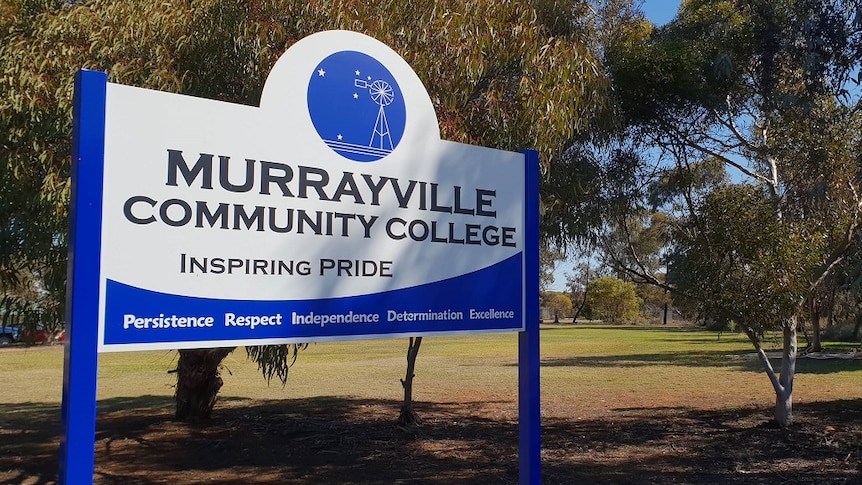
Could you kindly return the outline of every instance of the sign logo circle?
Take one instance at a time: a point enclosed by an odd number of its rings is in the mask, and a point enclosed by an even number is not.
[[[311,74],[307,92],[307,103],[310,116],[317,133],[330,149],[341,156],[357,162],[373,162],[390,154],[398,145],[403,135],[406,123],[406,108],[402,92],[396,80],[385,66],[369,55],[354,51],[339,51],[328,56],[319,63]]]

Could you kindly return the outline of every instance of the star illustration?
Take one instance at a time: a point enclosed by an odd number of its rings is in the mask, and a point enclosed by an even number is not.
[[[338,133],[337,138],[340,142],[343,138],[343,135],[342,134],[339,134]]]
[[[319,68],[317,72],[320,77],[324,77],[326,73],[326,72],[323,68]]]
[[[356,76],[359,76],[360,75],[360,71],[358,70],[356,70],[355,73]]]
[[[358,93],[354,93],[353,96],[354,99],[358,99],[359,96]]]

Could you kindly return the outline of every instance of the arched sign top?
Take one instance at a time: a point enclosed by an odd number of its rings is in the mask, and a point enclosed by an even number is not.
[[[439,124],[430,97],[421,81],[406,61],[385,44],[363,34],[347,31],[325,31],[307,37],[297,42],[286,51],[275,64],[265,84],[260,103],[261,109],[279,114],[281,118],[293,118],[291,125],[305,135],[319,139],[321,143],[348,160],[370,162],[382,159],[399,147],[403,150],[440,140]]]

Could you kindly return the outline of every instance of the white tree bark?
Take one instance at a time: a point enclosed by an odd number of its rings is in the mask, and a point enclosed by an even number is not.
[[[797,341],[797,324],[796,317],[792,317],[788,323],[783,329],[783,342],[782,363],[780,376],[778,381],[780,386],[776,388],[776,404],[774,417],[777,424],[783,427],[788,426],[792,424],[792,398],[798,348]]]
[[[795,316],[783,325],[783,346],[780,373],[776,373],[768,357],[761,347],[759,340],[753,342],[759,357],[773,386],[776,396],[774,415],[775,423],[783,428],[792,424],[792,398],[798,348],[797,339],[797,320]]]

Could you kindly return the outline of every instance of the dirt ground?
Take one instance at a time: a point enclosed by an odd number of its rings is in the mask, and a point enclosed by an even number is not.
[[[518,482],[518,424],[514,402],[416,403],[423,425],[412,432],[393,426],[398,408],[397,402],[330,397],[266,402],[222,399],[211,422],[194,426],[173,420],[171,407],[163,398],[145,397],[100,402],[96,449],[96,484],[505,484]],[[617,484],[687,483],[692,484],[823,484],[862,483],[862,401],[809,402],[796,407],[794,426],[785,430],[769,426],[767,409],[697,410],[683,407],[615,408],[609,414],[592,419],[544,419],[542,432],[544,484],[612,483]],[[49,484],[56,480],[59,409],[52,405],[0,405],[3,419],[0,429],[0,483]]]

